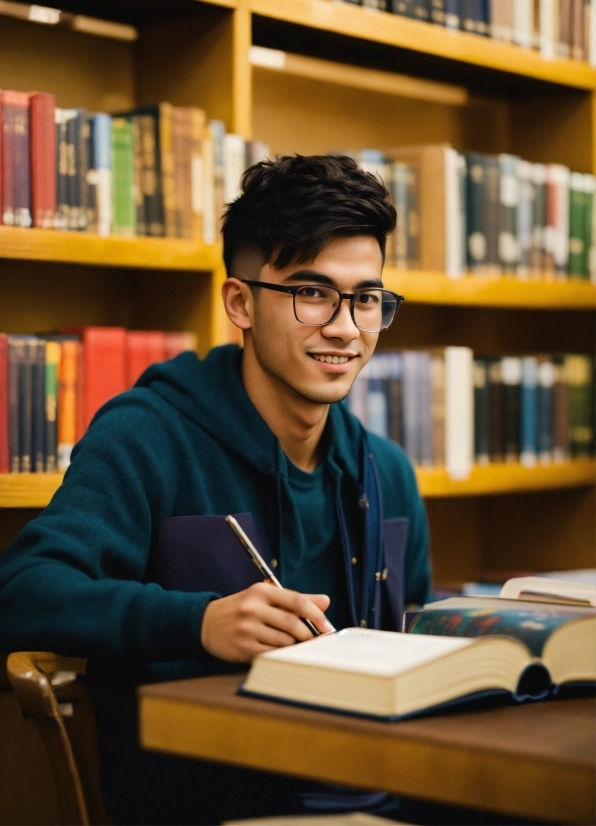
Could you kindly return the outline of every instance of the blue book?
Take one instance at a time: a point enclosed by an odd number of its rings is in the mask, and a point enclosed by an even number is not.
[[[521,406],[521,462],[526,466],[530,467],[535,465],[538,457],[538,359],[534,357],[524,357],[522,361]]]
[[[552,460],[553,442],[553,420],[555,369],[552,360],[548,358],[541,358],[538,363],[538,453],[541,463],[548,464]]]
[[[103,238],[110,234],[112,226],[112,120],[111,116],[103,113],[98,113],[91,118],[90,127],[90,159],[91,171],[89,177],[89,190],[88,197],[92,228]]]
[[[385,389],[385,381],[387,374],[384,355],[374,355],[369,364],[369,371],[368,390],[366,408],[367,428],[376,435],[387,439],[389,434],[388,407]]]

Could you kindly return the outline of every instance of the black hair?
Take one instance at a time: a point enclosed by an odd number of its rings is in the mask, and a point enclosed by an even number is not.
[[[379,178],[362,170],[351,157],[323,155],[304,156],[294,155],[260,162],[246,170],[242,178],[242,194],[226,208],[222,224],[224,260],[228,276],[232,276],[237,258],[246,253],[256,253],[262,264],[268,263],[277,270],[293,263],[304,263],[312,260],[334,239],[339,237],[372,236],[377,240],[384,259],[387,235],[395,229],[396,213],[387,190]]]

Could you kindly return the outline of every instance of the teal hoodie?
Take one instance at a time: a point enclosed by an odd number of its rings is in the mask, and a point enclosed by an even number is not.
[[[218,595],[212,592],[182,593],[147,581],[147,568],[159,523],[166,517],[250,512],[271,548],[277,548],[283,569],[283,545],[294,541],[295,518],[287,478],[287,460],[276,438],[247,396],[240,378],[241,350],[231,345],[213,349],[203,362],[190,352],[150,368],[133,389],[113,399],[97,413],[86,435],[75,448],[64,482],[42,514],[30,522],[0,559],[0,650],[52,650],[63,654],[120,661],[163,662],[205,658],[199,639],[202,616],[207,603]],[[405,603],[423,602],[430,597],[427,522],[413,471],[400,447],[369,434],[366,440],[375,460],[382,497],[383,519],[407,517],[409,526],[403,581]],[[343,481],[347,518],[358,512],[364,430],[343,404],[331,405],[326,435],[330,463]]]

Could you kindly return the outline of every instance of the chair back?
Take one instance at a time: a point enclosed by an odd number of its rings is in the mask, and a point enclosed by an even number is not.
[[[9,655],[7,661],[7,672],[24,716],[33,719],[38,727],[48,754],[56,786],[62,824],[111,824],[103,804],[99,781],[99,760],[95,720],[88,690],[84,682],[77,681],[77,676],[86,673],[86,660],[64,657],[47,652],[16,652]]]

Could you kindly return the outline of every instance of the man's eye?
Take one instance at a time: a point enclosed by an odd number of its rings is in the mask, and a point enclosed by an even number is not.
[[[378,296],[374,294],[369,294],[365,293],[358,296],[358,303],[361,304],[370,306],[373,305],[378,304],[379,300]]]
[[[300,291],[301,295],[307,298],[319,298],[323,297],[323,292],[319,288],[315,287],[303,287]]]

